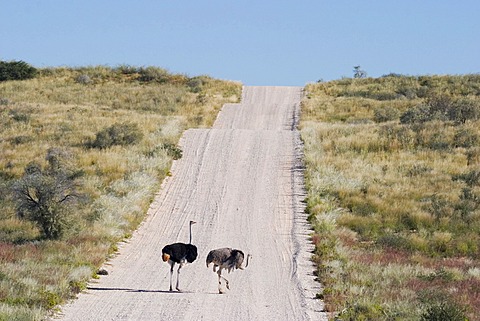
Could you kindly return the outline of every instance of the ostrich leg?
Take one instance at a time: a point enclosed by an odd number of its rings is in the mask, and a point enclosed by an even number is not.
[[[217,273],[219,281],[219,293],[221,294],[225,293],[221,290],[221,279],[223,279],[224,280],[226,284],[226,288],[229,289],[230,289],[229,286],[229,282],[225,277],[221,276],[221,272],[222,270],[221,267]]]
[[[171,262],[170,277],[170,286],[169,291],[172,291],[172,285],[173,271],[175,263],[176,262]]]
[[[180,262],[179,267],[177,271],[177,278],[176,287],[177,291],[181,292],[180,288],[179,287],[179,283],[180,269],[182,268],[183,264],[181,263]]]

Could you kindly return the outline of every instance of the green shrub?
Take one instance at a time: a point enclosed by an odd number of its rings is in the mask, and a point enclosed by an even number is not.
[[[458,123],[464,123],[468,120],[478,120],[480,117],[480,102],[469,97],[463,97],[455,99],[445,94],[436,94],[427,98],[425,103],[416,106],[411,108],[401,115],[400,119],[401,123],[407,124],[422,123],[435,120],[446,121],[452,121]]]
[[[8,62],[4,61],[0,61],[0,81],[17,80],[23,80],[30,79],[35,77],[37,73],[37,69],[31,66],[23,61],[14,61]]]
[[[471,128],[460,127],[456,132],[453,139],[453,143],[454,147],[460,147],[467,148],[474,147],[478,145],[480,141],[479,135]]]
[[[356,303],[349,304],[349,306],[343,310],[341,312],[338,317],[338,320],[353,321],[382,320],[385,318],[385,312],[381,305],[373,303],[366,303],[354,302]]]
[[[400,122],[403,124],[408,124],[423,123],[432,120],[431,115],[430,107],[427,105],[421,104],[409,109],[400,116]]]
[[[389,106],[384,107],[378,108],[374,110],[374,121],[378,123],[383,122],[385,122],[395,120],[400,116],[400,112],[396,108]]]
[[[467,152],[466,150],[467,164],[469,166],[475,164],[480,164],[480,147],[476,146],[477,147],[470,148]]]
[[[445,197],[440,196],[436,194],[432,194],[434,195],[429,196],[430,203],[426,208],[427,211],[430,212],[437,222],[441,220],[443,218],[449,217],[452,215],[452,211],[451,204]]]
[[[449,150],[453,143],[453,135],[450,134],[451,131],[449,130],[450,126],[446,123],[439,121],[434,121],[426,123],[420,124],[416,124],[409,126],[416,134],[416,140],[415,144],[418,146],[435,150],[441,150],[445,151]]]
[[[421,321],[464,321],[468,320],[465,307],[457,303],[445,294],[433,290],[429,291],[424,291],[420,293],[420,301],[422,302],[424,307],[424,311],[421,317]]]
[[[414,131],[408,126],[396,125],[391,124],[387,124],[382,126],[378,129],[379,137],[383,138],[386,142],[391,148],[405,148],[407,149],[414,146],[416,140],[416,136]]]
[[[25,135],[21,135],[13,137],[8,141],[12,144],[15,145],[25,144],[33,141],[34,140],[33,137]]]
[[[44,237],[48,239],[58,239],[63,236],[69,225],[69,218],[72,212],[72,203],[78,200],[80,195],[76,192],[78,185],[77,180],[80,175],[68,162],[69,155],[65,152],[57,149],[49,149],[46,159],[48,163],[47,168],[42,169],[40,165],[34,162],[27,165],[24,175],[13,184],[14,199],[16,203],[18,216],[23,219],[36,223],[42,231]]]
[[[462,220],[467,223],[471,223],[471,216],[474,212],[480,208],[480,193],[474,189],[470,187],[464,187],[461,192],[459,196],[459,200],[455,206],[455,210],[459,213]]]
[[[56,293],[41,289],[38,294],[38,298],[31,298],[35,302],[30,302],[31,305],[39,305],[45,308],[46,309],[51,309],[62,302],[62,298]]]
[[[447,111],[449,119],[458,123],[464,123],[468,120],[476,120],[480,119],[480,102],[469,97],[464,97],[466,98],[461,98],[454,102],[451,107]]]
[[[381,246],[384,247],[388,247],[397,249],[410,250],[413,248],[410,244],[409,240],[402,236],[396,234],[388,233],[378,238],[376,243]]]
[[[447,120],[449,112],[454,106],[454,101],[450,95],[444,94],[434,94],[427,98],[427,104],[429,107],[429,114],[430,120]]]
[[[476,186],[480,186],[480,166],[479,168],[470,170],[469,172],[453,176],[452,179],[455,180],[463,180],[467,185],[471,187]]]
[[[12,119],[18,122],[25,122],[25,123],[29,122],[31,118],[30,114],[20,111],[21,110],[12,109],[9,113]]]
[[[162,148],[166,150],[167,154],[175,160],[177,160],[181,158],[182,156],[182,150],[175,145],[176,144],[168,143],[164,143],[162,146]]]
[[[139,72],[139,68],[135,67],[136,66],[125,65],[121,65],[117,67],[116,70],[117,71],[122,74],[127,75],[137,74]]]
[[[129,123],[123,123],[121,124],[117,123],[104,129],[97,133],[94,141],[90,143],[91,147],[96,148],[104,149],[116,145],[130,145],[138,143],[143,137],[143,134],[137,124]]]
[[[140,68],[138,72],[139,72],[140,75],[139,80],[145,82],[151,82],[164,83],[168,81],[169,77],[169,73],[165,69],[154,67],[149,67],[145,68]]]
[[[362,239],[367,240],[374,238],[377,236],[381,228],[381,222],[377,218],[370,216],[358,216],[350,214],[348,215],[344,215],[338,219],[338,224],[358,233]]]
[[[196,93],[200,93],[202,90],[202,88],[206,82],[206,77],[205,77],[200,76],[191,78],[187,81],[187,85],[190,89],[191,92]]]

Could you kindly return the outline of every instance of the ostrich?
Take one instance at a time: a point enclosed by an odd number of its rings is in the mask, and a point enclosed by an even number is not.
[[[225,277],[221,276],[222,269],[226,269],[229,273],[233,269],[239,269],[243,270],[244,268],[241,266],[244,260],[244,253],[240,250],[228,248],[222,248],[210,251],[206,259],[207,269],[212,262],[213,264],[213,272],[216,272],[216,268],[218,267],[218,280],[219,284],[218,289],[220,294],[224,293],[221,288],[221,278],[226,282],[226,288],[229,289],[229,281]],[[253,256],[248,253],[245,267],[247,267],[249,262],[249,258]]]
[[[172,291],[172,281],[174,266],[177,262],[179,265],[177,272],[177,278],[176,287],[177,291],[182,292],[179,288],[179,280],[180,270],[185,264],[194,262],[197,257],[197,247],[191,244],[192,240],[192,225],[196,223],[195,221],[190,221],[190,239],[189,244],[181,243],[175,243],[167,245],[162,249],[162,259],[164,262],[168,262],[171,267],[170,272],[170,286],[169,290]]]

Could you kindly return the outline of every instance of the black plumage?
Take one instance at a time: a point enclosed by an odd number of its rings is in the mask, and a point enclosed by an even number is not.
[[[185,264],[194,262],[198,256],[197,247],[191,243],[192,239],[192,225],[197,222],[190,221],[190,244],[180,243],[180,242],[167,245],[162,249],[162,259],[164,262],[168,262],[171,267],[170,272],[170,286],[169,290],[172,291],[172,285],[173,271],[175,264],[179,264],[177,272],[177,276],[176,289],[180,292],[179,285],[179,280],[180,270]]]
[[[186,261],[186,262],[191,263],[195,261],[198,255],[196,246],[191,244],[179,243],[174,243],[166,246],[162,250],[163,257],[167,253],[170,260],[174,262],[179,264]]]

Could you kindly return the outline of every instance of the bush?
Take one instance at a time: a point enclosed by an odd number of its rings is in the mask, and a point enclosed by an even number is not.
[[[417,146],[434,150],[441,150],[446,151],[452,147],[453,143],[453,137],[447,123],[436,121],[432,122],[409,126],[416,134],[416,146]]]
[[[459,212],[461,218],[467,223],[471,223],[471,214],[480,208],[480,193],[476,192],[475,188],[468,187],[464,187],[461,192],[459,196],[459,202],[455,205],[455,209]]]
[[[89,84],[93,81],[91,79],[88,75],[84,74],[81,74],[75,78],[75,81],[80,84],[85,84],[83,85]]]
[[[411,244],[410,244],[409,240],[404,237],[403,236],[390,233],[388,233],[378,238],[376,242],[379,245],[383,247],[388,247],[398,249],[407,250],[411,250],[412,248]]]
[[[431,108],[427,105],[422,104],[411,108],[405,112],[400,116],[400,122],[403,124],[408,124],[423,123],[432,120],[430,109]]]
[[[338,320],[343,320],[347,321],[354,320],[381,320],[385,318],[385,313],[384,309],[381,305],[373,303],[366,303],[357,302],[351,303],[348,307],[341,311],[338,316]]]
[[[7,140],[12,144],[15,145],[25,144],[33,141],[34,140],[33,137],[25,135],[18,135],[20,136],[15,136]]]
[[[480,166],[479,168],[470,170],[470,171],[465,173],[456,175],[451,177],[454,180],[463,180],[469,187],[480,186]]]
[[[186,84],[189,88],[191,92],[195,93],[199,93],[201,92],[204,85],[207,81],[208,78],[205,76],[197,76],[199,77],[194,77],[189,79]]]
[[[472,98],[466,98],[454,99],[447,95],[440,94],[430,96],[427,100],[425,104],[421,104],[406,111],[400,118],[401,123],[407,124],[422,123],[433,120],[448,121],[453,121],[457,123],[464,123],[468,120],[478,120],[480,117],[480,103]]]
[[[46,159],[48,163],[47,168],[42,169],[40,165],[34,162],[27,165],[24,175],[13,184],[14,199],[17,204],[17,213],[20,218],[28,220],[37,224],[41,230],[45,238],[50,239],[57,239],[62,237],[68,227],[69,220],[72,210],[71,203],[77,201],[79,196],[76,191],[77,187],[77,179],[80,175],[80,172],[73,170],[73,168],[68,162],[69,155],[61,150],[55,149],[49,149]]]
[[[140,75],[139,80],[145,82],[154,82],[163,83],[167,82],[169,78],[169,74],[165,69],[154,67],[149,67],[145,68],[141,68],[139,69],[139,73]]]
[[[127,65],[121,65],[116,68],[116,71],[120,72],[121,74],[128,75],[133,75],[138,73],[139,72],[139,68],[133,66]]]
[[[470,98],[462,98],[453,103],[451,107],[447,112],[449,119],[458,123],[464,123],[468,120],[476,120],[480,119],[480,103],[477,101]]]
[[[479,164],[480,162],[480,147],[473,147],[466,152],[467,161],[467,165],[469,166],[473,164]]]
[[[462,127],[457,130],[455,134],[453,139],[453,143],[454,147],[459,147],[468,148],[477,146],[479,144],[480,140],[479,136],[472,128],[468,128]]]
[[[445,294],[434,291],[425,291],[422,293],[420,293],[420,300],[424,305],[424,311],[421,317],[421,321],[443,321],[447,320],[452,321],[463,321],[468,320],[466,313],[466,308],[462,306],[455,302]]]
[[[443,94],[438,94],[430,96],[427,100],[427,104],[429,107],[429,116],[431,120],[447,120],[449,112],[454,106],[454,101],[449,95]]]
[[[164,143],[162,146],[163,149],[166,150],[167,154],[175,160],[182,158],[182,150],[179,148],[174,144],[168,143]]]
[[[0,61],[0,81],[17,80],[21,80],[30,79],[35,77],[37,73],[37,69],[22,61],[12,61],[10,62]]]
[[[143,134],[137,124],[130,124],[126,123],[120,124],[116,123],[116,124],[104,129],[97,133],[94,141],[90,143],[91,147],[96,148],[104,149],[116,145],[130,145],[134,144],[138,142],[143,138]]]
[[[10,110],[9,114],[12,119],[18,122],[24,122],[26,123],[30,121],[30,114],[25,112],[20,111],[20,110],[19,110],[14,109]]]
[[[380,127],[378,131],[379,133],[379,137],[384,139],[391,149],[395,146],[398,148],[409,148],[414,146],[416,141],[416,135],[414,131],[410,127],[406,126],[387,124]]]
[[[392,107],[388,106],[386,107],[378,108],[374,110],[374,121],[378,123],[383,122],[385,122],[395,120],[399,117],[400,113],[397,108]]]

